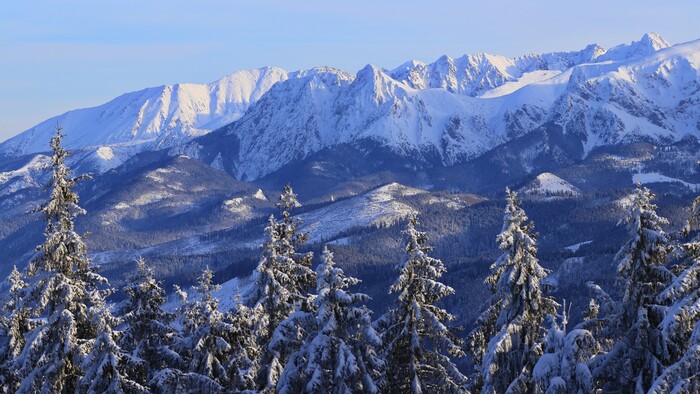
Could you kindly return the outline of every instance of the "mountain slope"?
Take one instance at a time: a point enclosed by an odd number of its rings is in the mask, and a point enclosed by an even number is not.
[[[37,125],[0,145],[0,156],[13,156],[46,151],[57,122],[66,130],[65,146],[70,149],[106,146],[137,146],[136,151],[176,145],[236,120],[274,84],[288,77],[288,73],[282,69],[268,67],[250,71],[239,71],[210,84],[193,84],[187,83],[161,86],[125,94],[97,107],[75,110],[47,120]]]
[[[544,153],[579,160],[596,147],[644,140],[665,143],[676,141],[687,135],[700,135],[700,60],[700,40],[664,49],[665,42],[647,35],[640,42],[614,48],[607,52],[610,60],[575,65],[562,72],[545,74],[510,92],[487,97],[472,97],[443,86],[439,88],[414,88],[410,83],[392,78],[391,74],[369,65],[353,76],[335,69],[317,69],[276,85],[249,111],[238,121],[190,144],[183,152],[224,169],[239,179],[257,179],[324,149],[342,144],[358,144],[369,141],[412,161],[416,168],[457,164],[477,157],[505,143],[539,130],[559,135],[556,145],[546,141],[523,156],[524,166],[531,166]]]

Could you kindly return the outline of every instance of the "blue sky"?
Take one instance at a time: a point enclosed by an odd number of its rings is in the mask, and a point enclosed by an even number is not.
[[[700,2],[694,1],[608,1],[590,0],[579,2],[545,1],[412,1],[294,1],[202,0],[196,1],[122,0],[0,1],[0,141],[18,133],[47,118],[72,109],[98,105],[124,92],[175,82],[210,82],[234,71],[271,65],[293,70],[322,65],[335,66],[354,73],[368,63],[391,69],[409,59],[432,61],[444,53],[455,57],[465,53],[486,52],[511,56],[532,52],[579,49],[594,42],[606,47],[639,39],[645,32],[656,31],[673,44],[700,38]]]

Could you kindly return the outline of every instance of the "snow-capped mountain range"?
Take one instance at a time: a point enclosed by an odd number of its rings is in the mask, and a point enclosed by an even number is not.
[[[45,151],[56,123],[66,130],[65,146],[83,152],[77,155],[99,173],[115,167],[140,151],[167,149],[173,154],[187,154],[243,180],[257,179],[326,148],[369,141],[402,156],[411,157],[427,165],[453,165],[479,156],[499,146],[539,129],[556,130],[568,138],[566,155],[583,157],[598,146],[638,140],[675,141],[689,134],[700,134],[700,40],[671,46],[657,34],[645,34],[640,41],[607,49],[592,44],[580,51],[529,55],[513,58],[483,54],[467,55],[455,59],[445,56],[430,64],[412,60],[390,71],[369,65],[355,74],[328,67],[293,72],[272,68],[238,72],[207,85],[185,84],[163,86],[126,94],[98,107],[72,111],[48,120],[0,144],[0,156],[13,157]],[[217,137],[201,138],[206,133]]]
[[[615,226],[636,181],[652,186],[676,225],[700,186],[700,81],[700,40],[671,46],[653,33],[636,42],[607,49],[592,44],[581,51],[526,55],[514,58],[481,54],[456,58],[442,57],[430,64],[412,61],[390,70],[368,65],[354,74],[328,67],[290,72],[275,68],[239,72],[207,85],[181,84],[128,93],[98,107],[72,111],[42,123],[0,145],[0,247],[4,252],[0,275],[6,275],[14,263],[24,268],[41,240],[43,223],[26,214],[44,201],[50,156],[46,152],[57,122],[64,128],[73,174],[93,173],[93,179],[76,187],[87,214],[77,221],[78,231],[87,231],[91,255],[111,281],[123,281],[137,256],[144,256],[170,284],[190,285],[201,268],[209,266],[223,279],[246,278],[256,263],[267,217],[274,213],[281,186],[291,182],[303,206],[297,211],[313,251],[328,243],[346,267],[355,270],[376,300],[375,310],[383,309],[389,270],[402,258],[401,233],[406,216],[417,211],[435,243],[436,253],[450,263],[450,279],[456,287],[479,286],[498,246],[493,243],[502,223],[504,187],[519,191],[540,233],[541,259],[556,272],[561,286],[581,298],[580,284],[611,267],[609,252],[619,249],[625,230]],[[484,299],[472,294],[460,301],[476,312]],[[465,325],[475,316],[463,315]]]

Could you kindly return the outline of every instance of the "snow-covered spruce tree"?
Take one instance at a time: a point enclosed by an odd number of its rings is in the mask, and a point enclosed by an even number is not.
[[[233,331],[229,339],[229,343],[231,347],[230,355],[226,366],[229,376],[229,382],[230,386],[239,391],[250,390],[254,390],[256,386],[255,381],[256,375],[259,369],[258,361],[260,354],[260,350],[257,344],[254,330],[255,316],[253,310],[244,304],[239,302],[227,316],[227,321],[229,321]]]
[[[603,354],[609,351],[618,337],[615,327],[615,322],[619,313],[620,304],[615,301],[612,297],[599,286],[592,282],[588,282],[587,286],[593,295],[583,313],[583,319],[575,328],[589,331],[592,335],[596,343],[594,347],[597,354]]]
[[[50,142],[53,151],[51,180],[48,186],[51,190],[50,200],[35,211],[42,213],[47,223],[44,243],[37,247],[38,254],[30,263],[28,274],[29,285],[19,307],[26,308],[32,318],[41,318],[44,322],[25,336],[26,342],[22,352],[16,359],[16,366],[22,381],[17,391],[21,393],[48,392],[74,392],[83,373],[82,363],[99,331],[93,319],[103,303],[103,295],[98,289],[98,285],[107,283],[105,279],[93,271],[83,238],[74,230],[74,219],[85,211],[78,206],[78,195],[72,190],[78,180],[85,177],[72,178],[68,175],[70,171],[65,162],[68,152],[60,146],[63,136],[58,126],[56,134]]]
[[[305,325],[303,332],[305,337],[300,349],[293,353],[286,365],[277,387],[280,394],[306,393],[329,393],[340,394],[361,393],[378,393],[376,382],[381,373],[382,363],[376,352],[382,342],[371,324],[371,313],[364,303],[369,299],[368,295],[348,292],[347,288],[359,283],[358,278],[346,277],[341,269],[335,266],[333,254],[325,247],[322,257],[323,262],[317,269],[317,297],[313,300],[315,312],[298,312],[281,324],[279,328],[284,328],[287,323]],[[298,315],[302,319],[295,319]]]
[[[213,272],[207,267],[201,274],[198,280],[198,284],[195,288],[200,298],[193,302],[188,302],[186,293],[179,289],[177,289],[183,300],[182,313],[183,340],[180,345],[186,358],[188,365],[187,370],[191,373],[203,376],[217,383],[222,389],[229,384],[229,374],[227,368],[228,359],[231,352],[231,346],[228,341],[234,333],[233,327],[224,320],[224,316],[218,309],[219,301],[212,293],[221,287],[213,284]]]
[[[271,215],[266,231],[266,238],[263,248],[263,255],[254,273],[255,285],[250,300],[255,316],[255,326],[254,330],[261,353],[259,361],[259,369],[256,380],[259,389],[274,391],[279,377],[290,354],[270,347],[271,338],[280,323],[286,319],[298,308],[308,312],[312,306],[308,304],[308,294],[315,281],[315,273],[311,268],[312,253],[301,255],[296,251],[307,239],[307,235],[299,232],[300,220],[291,214],[292,209],[300,206],[291,187],[286,185],[277,205],[283,217],[278,221]]]
[[[542,282],[548,271],[541,267],[536,256],[537,246],[532,224],[521,207],[516,193],[506,189],[507,199],[503,226],[497,240],[503,253],[491,267],[491,272],[486,281],[494,293],[481,316],[477,319],[476,327],[469,336],[469,345],[480,373],[474,388],[484,393],[523,393],[532,391],[532,370],[542,352],[541,345],[543,334],[542,324],[546,316],[556,313],[557,304],[552,298],[544,295],[542,287]]]
[[[9,330],[9,321],[6,316],[0,315],[0,393],[6,393],[14,390],[16,386],[11,380],[14,381],[12,374],[13,370],[7,361],[8,347],[10,339]]]
[[[98,328],[98,335],[93,344],[90,352],[84,360],[82,366],[85,372],[79,383],[79,392],[91,394],[106,393],[118,394],[125,393],[147,393],[148,389],[129,378],[125,371],[124,353],[117,343],[117,335],[112,329],[118,322],[104,305],[102,311],[95,316],[96,324]]]
[[[173,348],[173,342],[176,336],[176,332],[170,325],[173,319],[173,314],[164,311],[162,307],[166,300],[166,294],[159,283],[153,276],[153,271],[141,257],[137,262],[136,271],[130,277],[124,291],[128,298],[118,311],[124,324],[119,344],[125,353],[125,360],[130,378],[142,385],[147,385],[159,371],[169,368],[180,368],[183,363],[182,358]]]
[[[20,307],[20,303],[23,296],[24,289],[28,286],[15,266],[6,280],[8,296],[0,312],[0,392],[14,392],[19,384],[18,374],[14,362],[15,358],[19,356],[24,346],[25,342],[24,335],[36,326],[29,318],[28,312],[26,308]]]
[[[669,236],[661,229],[666,220],[657,215],[656,206],[652,203],[653,195],[650,190],[638,185],[629,207],[622,221],[627,225],[630,240],[621,248],[616,257],[620,279],[624,286],[624,295],[614,324],[619,336],[612,348],[609,352],[593,360],[591,366],[595,377],[604,391],[645,393],[664,369],[664,339],[659,326],[663,319],[665,309],[658,304],[658,296],[665,287],[671,276],[665,267],[669,246]]]
[[[467,379],[451,361],[450,357],[464,357],[459,341],[444,323],[455,319],[447,311],[435,305],[441,299],[454,293],[452,288],[438,281],[447,270],[441,261],[428,255],[432,248],[428,244],[428,235],[416,229],[418,223],[417,214],[410,218],[406,231],[407,241],[405,250],[409,257],[401,267],[400,275],[391,287],[390,292],[399,294],[395,306],[377,322],[381,335],[386,370],[382,390],[391,393],[459,393],[466,392],[465,386]]]
[[[577,328],[567,333],[566,326],[567,322],[566,305],[564,302],[561,326],[557,323],[557,318],[550,315],[549,320],[551,325],[544,342],[544,353],[537,362],[533,370],[534,391],[538,393],[555,394],[583,394],[592,393],[594,388],[593,377],[586,363],[597,353],[597,343],[590,331]]]
[[[692,235],[690,241],[679,245],[683,257],[679,266],[680,272],[666,289],[662,291],[659,297],[659,302],[669,306],[667,313],[660,325],[662,334],[664,338],[665,352],[671,363],[654,383],[650,392],[659,393],[675,392],[680,393],[693,393],[700,392],[700,232],[700,196],[694,200],[691,210],[691,216],[686,227],[685,236]]]

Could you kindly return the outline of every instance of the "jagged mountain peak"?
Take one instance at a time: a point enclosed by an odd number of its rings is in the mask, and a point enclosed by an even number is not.
[[[652,49],[658,50],[672,46],[657,33],[655,32],[650,32],[644,34],[639,43],[644,46],[654,48]]]
[[[622,61],[647,56],[652,54],[659,50],[670,47],[669,43],[656,33],[645,33],[639,41],[634,41],[629,44],[622,44],[611,48],[598,58],[599,61]]]
[[[359,97],[371,95],[373,102],[380,105],[388,101],[392,98],[398,96],[402,96],[407,86],[395,80],[383,70],[373,65],[369,64],[358,72],[350,87],[351,95],[355,95]]]

